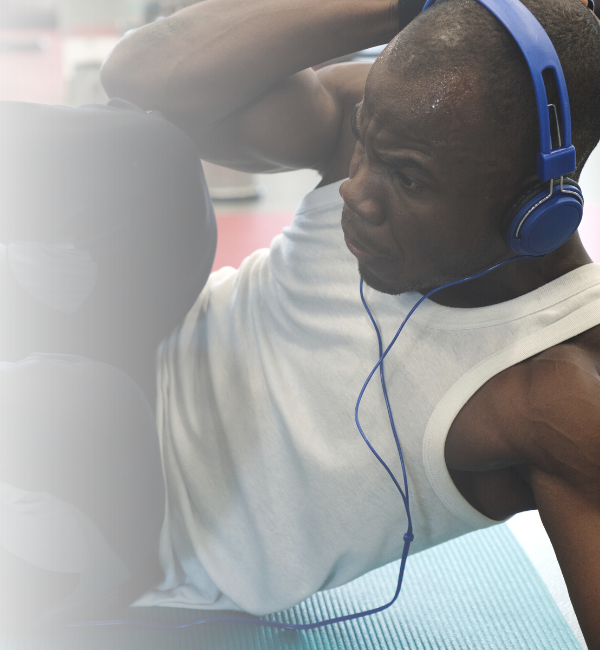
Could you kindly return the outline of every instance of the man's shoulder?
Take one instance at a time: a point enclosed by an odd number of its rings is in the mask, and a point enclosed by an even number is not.
[[[538,354],[507,370],[508,374],[521,375],[521,381],[527,382],[529,399],[526,406],[536,408],[545,403],[550,395],[555,395],[554,404],[558,407],[565,401],[565,397],[580,393],[585,387],[600,391],[600,326],[596,326],[575,337],[549,348]],[[548,403],[546,407],[550,408],[552,404]]]
[[[560,443],[567,446],[570,438],[577,435],[581,444],[588,438],[591,445],[597,445],[600,456],[600,325],[559,344],[502,371],[487,381],[470,399],[457,416],[450,430],[447,445],[455,437],[460,443],[461,455],[467,449],[476,450],[475,456],[493,465],[498,458],[493,458],[497,454],[513,460],[513,464],[539,463],[550,454],[559,454]]]
[[[474,394],[454,420],[447,437],[445,453],[447,466],[458,489],[471,504],[488,517],[500,520],[520,511],[537,507],[529,482],[535,477],[573,484],[584,484],[600,491],[600,328],[595,328],[582,335],[545,351],[503,371],[491,379]]]
[[[594,327],[583,334],[551,348],[507,370],[502,384],[516,408],[511,427],[504,431],[518,451],[519,456],[526,462],[552,474],[561,474],[569,468],[574,471],[576,466],[586,465],[594,458],[600,463],[600,327]]]

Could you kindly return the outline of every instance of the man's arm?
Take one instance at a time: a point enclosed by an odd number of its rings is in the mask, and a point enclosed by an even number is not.
[[[537,361],[537,382],[534,375],[530,397],[530,416],[536,431],[530,442],[529,449],[533,462],[529,465],[528,477],[542,521],[551,540],[567,585],[574,608],[589,649],[600,650],[600,379],[596,366],[582,355],[572,360],[564,359],[562,351],[557,350]]]
[[[118,44],[103,66],[102,81],[109,95],[122,97],[146,109],[159,110],[188,133],[198,145],[204,158],[247,169],[269,171],[300,167],[324,168],[334,155],[348,100],[346,82],[356,87],[356,77],[365,82],[364,66],[355,66],[356,73],[348,70],[315,72],[309,67],[341,55],[387,42],[398,32],[397,0],[334,0],[330,3],[319,0],[206,0],[139,30]],[[405,0],[415,5],[415,15],[421,2]]]
[[[568,343],[557,346],[510,369],[501,383],[496,386],[504,394],[493,398],[497,406],[504,405],[502,442],[495,445],[504,457],[522,460],[522,475],[530,486],[541,518],[554,548],[579,622],[589,650],[600,650],[600,384],[597,334],[592,330]]]
[[[542,521],[551,540],[564,577],[567,585],[570,597],[589,650],[600,650],[600,493],[597,479],[591,480],[584,486],[584,480],[576,481],[573,473],[569,479],[563,479],[532,468],[530,475],[530,479]],[[600,472],[600,468],[595,467],[596,473]],[[600,421],[596,424],[600,430]]]
[[[455,419],[446,442],[446,462],[457,488],[473,506],[491,518],[502,519],[524,510],[537,508],[555,550],[576,614],[590,650],[600,650],[600,378],[600,357],[597,352],[596,334],[591,330],[572,342],[558,346],[499,373],[477,391]],[[586,346],[574,342],[582,338],[587,340]]]

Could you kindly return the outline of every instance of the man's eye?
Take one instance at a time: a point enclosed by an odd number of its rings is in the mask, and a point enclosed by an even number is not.
[[[410,178],[398,172],[397,171],[397,175],[402,185],[407,189],[411,191],[418,191],[424,188],[424,186]]]

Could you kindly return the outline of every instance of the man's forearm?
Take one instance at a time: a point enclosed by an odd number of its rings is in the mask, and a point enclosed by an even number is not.
[[[158,109],[168,113],[195,112],[204,124],[209,124],[230,114],[255,98],[279,81],[305,68],[345,54],[387,42],[398,30],[397,1],[393,0],[222,0],[205,0],[165,19],[142,28],[118,44],[103,67],[102,80],[109,94],[127,99],[147,109]]]

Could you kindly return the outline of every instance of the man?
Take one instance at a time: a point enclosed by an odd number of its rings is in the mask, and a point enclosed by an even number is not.
[[[141,602],[204,608],[232,607],[260,614],[282,608],[398,557],[404,524],[396,494],[354,430],[351,410],[365,375],[378,357],[372,330],[357,298],[356,273],[339,228],[339,185],[346,175],[344,227],[368,283],[392,293],[428,287],[508,256],[493,226],[509,196],[531,173],[526,152],[535,139],[533,122],[520,133],[519,96],[526,105],[531,84],[510,40],[476,3],[447,3],[425,15],[397,39],[373,71],[359,112],[368,69],[353,65],[295,74],[308,65],[388,40],[411,15],[398,21],[396,7],[379,1],[365,8],[353,0],[326,7],[308,0],[282,6],[262,0],[241,6],[221,0],[200,5],[131,36],[116,49],[103,72],[109,92],[126,96],[148,110],[159,108],[196,140],[204,157],[248,169],[283,169],[309,165],[323,171],[323,186],[307,197],[291,229],[271,249],[251,256],[237,274],[229,270],[214,275],[183,323],[161,346],[159,361],[159,425],[167,486],[167,516],[161,538],[161,560],[167,579]],[[411,323],[387,364],[389,388],[408,465],[417,550],[538,505],[556,545],[590,644],[598,637],[593,614],[593,556],[582,578],[577,564],[593,554],[577,533],[568,559],[555,518],[580,518],[586,527],[594,526],[596,472],[584,460],[594,455],[594,411],[588,398],[577,433],[582,451],[563,472],[546,461],[563,457],[564,425],[579,393],[585,369],[594,359],[586,334],[571,345],[555,345],[598,324],[594,313],[581,319],[581,304],[597,305],[597,274],[574,237],[561,252],[516,271],[504,271],[461,292],[446,292]],[[587,127],[576,141],[581,164],[598,138],[587,96],[594,91],[596,25],[566,0],[556,4],[561,15],[539,16],[553,35],[572,25],[566,43],[583,42],[582,56],[560,50],[571,89],[575,128]],[[94,383],[106,384],[104,365],[94,375],[78,373],[77,359],[34,359],[44,372],[69,372],[67,384],[101,396]],[[382,402],[375,391],[364,400],[363,423],[386,458],[393,458]],[[417,297],[368,294],[387,338]],[[116,439],[132,430],[125,403],[139,415],[132,386],[114,380],[108,412],[121,416],[110,430]],[[522,395],[548,396],[547,375],[553,382],[551,424],[558,433],[548,441]],[[8,484],[6,502],[27,512],[32,485],[19,486],[20,473],[6,460],[0,478]],[[470,47],[506,64],[509,84],[492,74],[488,89],[475,60],[466,56]],[[380,160],[382,134],[391,153],[401,144],[406,155],[397,171]],[[551,491],[564,489],[565,477],[586,482],[585,490],[575,483],[567,513]],[[114,551],[123,541],[93,510],[87,513]],[[473,369],[500,350],[499,365],[490,364],[461,392]],[[506,112],[505,117],[487,113],[486,91]],[[567,382],[543,370],[549,365],[572,369]],[[33,445],[17,436],[24,464]],[[134,461],[119,452],[120,476]],[[507,145],[493,131],[507,127],[512,139]],[[125,535],[130,528],[125,507],[118,512]],[[96,441],[103,432],[90,427],[86,434]],[[412,69],[416,65],[420,82],[411,88]],[[427,57],[414,57],[420,46],[428,45]],[[450,68],[433,51],[452,56]],[[434,147],[426,157],[414,145]],[[436,184],[419,177],[428,169]],[[131,249],[108,237],[126,255]],[[136,544],[116,555],[134,554]],[[135,344],[135,327],[125,339]],[[405,87],[413,99],[402,102]]]
[[[144,603],[243,609],[259,614],[289,606],[320,589],[339,585],[400,555],[404,522],[393,487],[353,430],[353,402],[378,352],[336,224],[343,197],[342,230],[366,283],[383,294],[367,294],[388,341],[420,293],[512,257],[501,232],[512,203],[536,176],[537,118],[529,73],[512,38],[484,8],[470,0],[439,2],[398,35],[398,7],[387,0],[341,0],[335,3],[214,0],[188,8],[123,40],[104,65],[103,81],[109,93],[162,112],[195,140],[203,158],[242,170],[272,172],[309,166],[320,171],[324,181],[302,204],[293,227],[266,252],[252,255],[237,272],[215,273],[180,328],[162,344],[159,354],[159,424],[167,486],[167,516],[161,537],[161,560],[167,579]],[[589,647],[600,648],[598,532],[600,525],[600,419],[598,273],[576,235],[542,259],[514,262],[478,280],[443,291],[417,311],[387,360],[388,390],[397,418],[411,485],[416,550],[537,507],[553,543]],[[569,90],[578,173],[600,137],[600,120],[594,107],[600,96],[600,33],[595,16],[577,1],[526,2],[557,47]],[[364,404],[364,427],[385,459],[394,458],[383,402],[373,390]],[[339,65],[314,73],[309,66],[393,39],[375,65]]]

